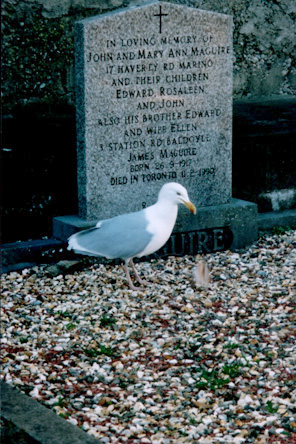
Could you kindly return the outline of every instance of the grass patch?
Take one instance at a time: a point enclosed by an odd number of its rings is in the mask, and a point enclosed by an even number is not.
[[[274,226],[272,229],[272,234],[277,235],[281,235],[294,230],[296,229],[296,225],[293,224],[289,226]]]
[[[70,331],[75,329],[77,326],[77,325],[73,323],[70,323],[66,325],[66,329]]]
[[[205,389],[209,389],[215,391],[215,390],[223,387],[229,383],[230,382],[230,378],[226,378],[222,377],[219,374],[218,370],[214,369],[212,370],[202,370],[199,381],[197,381],[196,386],[197,388],[202,390]]]
[[[235,361],[229,364],[225,363],[222,368],[204,369],[200,368],[197,372],[200,373],[199,378],[196,384],[197,389],[212,390],[214,391],[223,387],[229,383],[233,379],[240,375],[241,369],[244,365],[241,361]]]
[[[100,326],[102,327],[106,327],[114,325],[118,322],[117,321],[115,318],[106,316],[107,315],[103,315],[102,319],[101,317]]]
[[[116,352],[112,348],[99,344],[98,348],[94,348],[86,349],[83,350],[83,353],[90,358],[94,358],[100,355],[104,355],[110,357],[112,357],[116,356]]]
[[[267,411],[271,414],[276,413],[278,410],[279,406],[277,405],[273,405],[272,401],[268,400],[270,401],[267,401],[266,407],[265,407]]]
[[[222,368],[223,373],[229,376],[231,379],[236,377],[240,374],[240,370],[239,370],[243,365],[241,362],[237,361],[230,364],[225,364]]]
[[[65,405],[64,399],[60,397],[59,397],[58,401],[54,404],[54,408],[56,406],[63,408]]]
[[[238,348],[238,344],[236,343],[231,342],[227,343],[224,347],[224,348],[233,350],[234,349]]]
[[[21,344],[26,343],[30,340],[26,337],[20,337],[20,342]]]

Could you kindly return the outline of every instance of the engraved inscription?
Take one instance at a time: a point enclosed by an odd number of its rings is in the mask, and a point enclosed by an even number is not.
[[[211,70],[219,57],[229,53],[230,48],[215,44],[214,35],[204,33],[200,35],[150,36],[152,37],[107,39],[105,43],[105,52],[87,53],[87,63],[100,63],[109,75],[108,80],[110,93],[118,101],[134,101],[135,113],[123,117],[98,115],[98,126],[120,126],[122,138],[127,140],[121,141],[115,140],[99,146],[110,151],[127,151],[126,163],[130,163],[135,157],[134,150],[156,148],[154,155],[146,157],[147,151],[139,153],[139,157],[148,160],[145,164],[130,164],[124,177],[111,175],[110,182],[111,186],[132,183],[175,178],[214,177],[219,165],[209,164],[199,168],[203,162],[199,155],[201,145],[212,141],[201,122],[222,118],[223,108],[193,108],[187,102],[186,96],[206,95],[207,85],[211,80]],[[190,163],[178,162],[167,162],[167,159],[190,156]],[[161,33],[161,20],[164,15],[160,8],[159,15]],[[184,147],[177,150],[168,149],[177,146]],[[150,170],[148,174],[132,174]],[[158,172],[161,164],[162,174]],[[128,126],[142,124],[137,127]],[[112,65],[107,62],[113,61]]]
[[[167,243],[159,252],[159,256],[192,254],[190,255],[201,254],[206,254],[211,252],[222,251],[231,247],[233,240],[233,234],[230,228],[226,226],[227,227],[222,227],[204,230],[192,231],[181,233],[173,233]]]
[[[141,25],[139,17],[124,27],[108,26],[109,32],[100,31],[96,21],[85,21],[84,46],[84,69],[85,119],[84,126],[92,152],[91,157],[94,165],[100,165],[100,171],[96,166],[87,172],[87,180],[92,185],[86,189],[96,190],[101,195],[100,186],[93,186],[99,174],[104,175],[104,184],[110,187],[109,195],[105,194],[106,199],[111,197],[112,190],[139,190],[141,184],[156,184],[155,189],[166,181],[178,181],[184,184],[188,190],[196,190],[194,201],[201,205],[211,205],[206,195],[219,195],[218,182],[224,186],[226,174],[225,168],[231,169],[231,118],[230,101],[225,100],[224,85],[230,92],[232,85],[225,67],[231,58],[232,47],[229,35],[224,31],[220,33],[220,21],[216,29],[210,23],[208,16],[200,22],[197,13],[192,26],[188,26],[188,17],[182,15],[184,11],[192,16],[193,9],[165,4],[153,4],[138,10],[147,26]],[[220,162],[221,153],[225,156],[224,163]],[[116,19],[111,14],[107,20]],[[231,183],[226,185],[231,191]]]
[[[160,4],[159,8],[159,12],[158,14],[154,14],[154,16],[159,17],[159,32],[161,35],[162,31],[162,17],[168,16],[169,15],[162,12],[162,7]]]

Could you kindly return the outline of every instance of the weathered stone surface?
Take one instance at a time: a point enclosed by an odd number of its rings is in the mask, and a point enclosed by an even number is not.
[[[78,131],[78,182],[80,215],[86,219],[111,217],[118,214],[137,210],[154,203],[161,187],[165,182],[175,181],[181,183],[186,187],[193,202],[198,206],[225,204],[229,202],[231,197],[232,78],[232,20],[229,16],[165,2],[154,2],[142,6],[109,13],[78,22],[76,26],[77,123]]]
[[[5,244],[2,244],[0,250],[2,271],[6,272],[36,265],[36,264],[49,259],[49,257],[55,254],[55,252],[62,248],[63,244],[59,241],[55,239],[43,239],[41,240],[35,240],[23,242],[17,242]]]
[[[28,443],[53,444],[61,443],[66,444],[97,444],[100,442],[79,428],[74,426],[28,396],[6,383],[1,382],[0,386],[1,390],[1,398],[2,402],[1,415],[5,420],[13,423],[20,432],[22,432]]]
[[[287,210],[279,212],[269,212],[258,214],[258,226],[259,230],[264,231],[270,231],[279,232],[284,229],[292,228],[296,229],[296,209],[290,209],[292,210]]]
[[[81,218],[77,215],[69,215],[65,216],[58,216],[53,218],[53,235],[56,239],[60,239],[66,241],[71,235],[80,230],[84,229],[88,229],[96,224],[97,220],[87,221]]]
[[[135,0],[59,0],[48,1],[44,0],[3,0],[3,31],[3,104],[9,114],[16,103],[29,103],[33,101],[56,104],[65,102],[74,103],[72,64],[68,54],[73,52],[73,21],[83,17],[95,15],[122,6],[135,4]],[[234,20],[234,98],[277,95],[283,96],[296,94],[296,68],[293,62],[295,41],[293,29],[295,25],[295,0],[282,0],[278,2],[266,2],[255,0],[236,0],[232,1],[220,0],[175,0],[179,3],[195,5],[202,9],[232,15]],[[61,27],[63,30],[62,35],[58,34]]]
[[[70,274],[82,268],[82,263],[76,260],[61,260],[55,264],[51,265],[47,267],[46,272],[52,277],[59,276],[57,275],[64,274]]]

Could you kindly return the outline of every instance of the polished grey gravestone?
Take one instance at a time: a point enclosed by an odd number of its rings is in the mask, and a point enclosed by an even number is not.
[[[81,223],[84,227],[87,222],[141,209],[155,202],[161,186],[168,182],[179,182],[185,186],[200,215],[212,213],[213,217],[194,217],[181,210],[175,230],[183,235],[206,229],[205,235],[196,236],[191,234],[191,240],[181,242],[180,252],[211,251],[230,247],[239,248],[253,241],[256,237],[256,205],[232,200],[232,181],[232,20],[230,16],[206,11],[182,5],[165,2],[151,1],[142,5],[114,11],[77,22],[75,31],[76,43],[77,162],[79,215],[77,219],[56,218],[54,222],[54,234],[58,237],[63,237]],[[237,237],[233,231],[237,225],[245,225],[246,221],[253,226]],[[222,234],[212,229],[224,230]]]

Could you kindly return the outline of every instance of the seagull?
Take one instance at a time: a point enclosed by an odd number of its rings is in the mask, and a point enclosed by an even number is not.
[[[133,285],[128,268],[130,264],[134,273],[136,279],[140,285],[148,285],[148,283],[140,278],[134,265],[133,258],[138,258],[152,254],[161,248],[168,240],[173,230],[177,218],[178,210],[178,204],[183,204],[194,214],[196,214],[196,209],[193,203],[189,199],[187,191],[182,185],[173,182],[163,185],[159,193],[157,202],[153,205],[139,211],[132,213],[124,214],[98,222],[95,227],[81,231],[71,236],[68,240],[68,250],[74,250],[75,253],[111,259],[119,258],[124,261],[124,269],[130,290],[139,290],[140,288]]]

